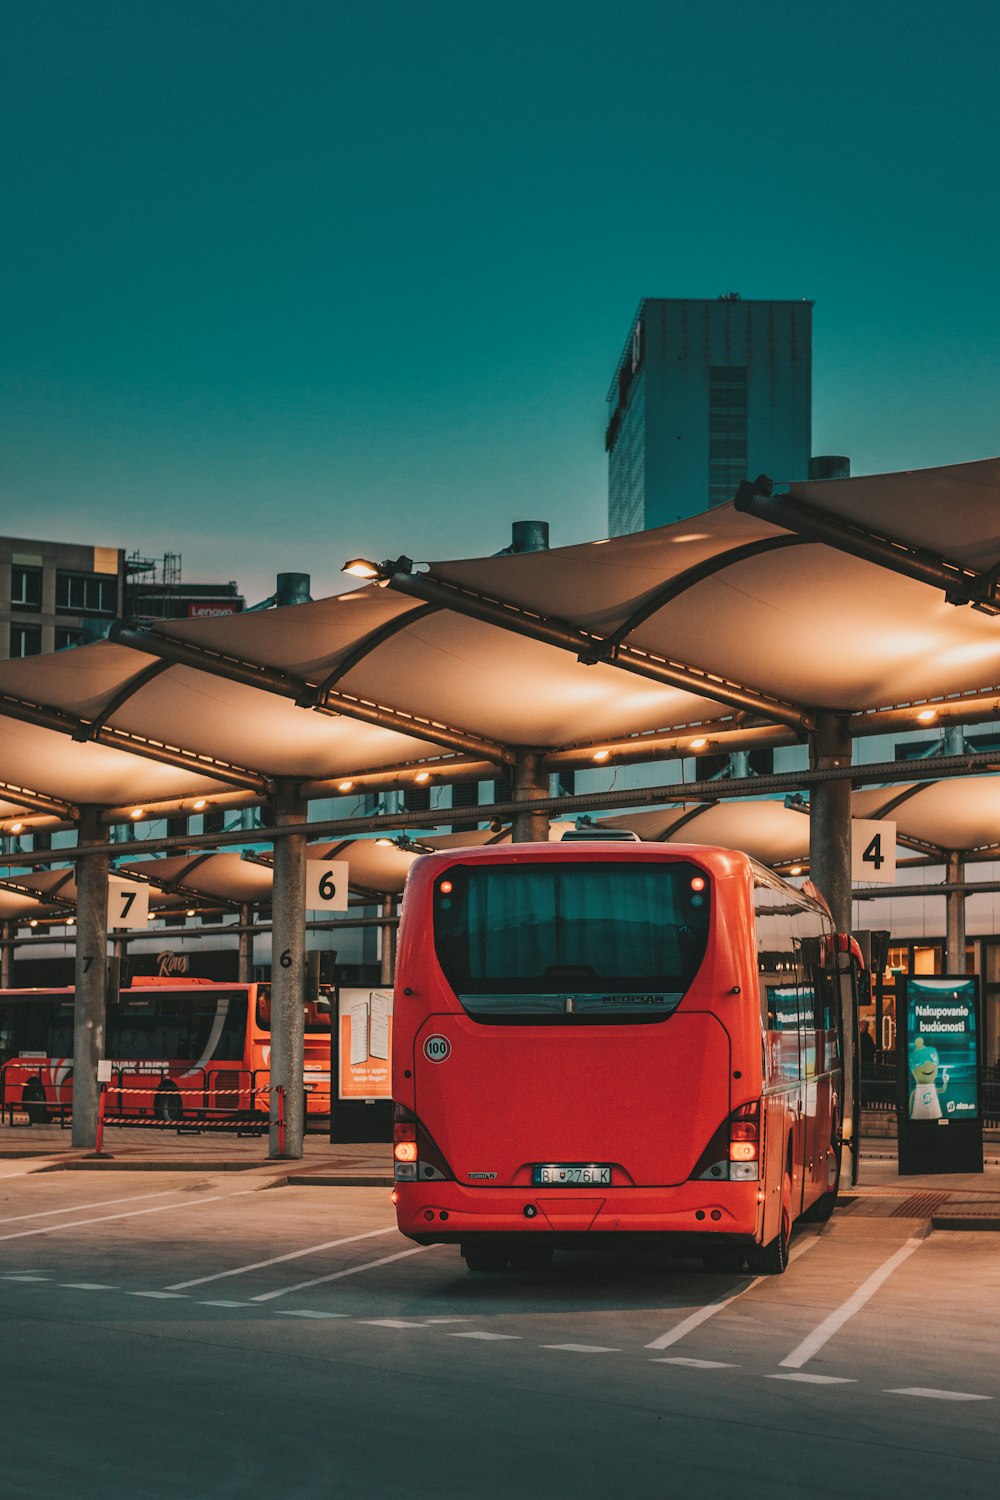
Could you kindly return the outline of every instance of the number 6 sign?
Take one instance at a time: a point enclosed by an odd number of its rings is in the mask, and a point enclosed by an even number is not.
[[[312,911],[348,911],[348,881],[349,865],[347,861],[331,861],[313,860],[306,863],[306,909]]]

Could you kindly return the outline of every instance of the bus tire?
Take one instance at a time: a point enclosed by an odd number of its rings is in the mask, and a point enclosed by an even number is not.
[[[44,1087],[39,1077],[33,1076],[23,1085],[21,1102],[27,1116],[29,1125],[43,1124],[48,1123],[50,1118],[49,1111],[46,1105],[46,1097]]]
[[[789,1243],[791,1228],[791,1178],[787,1169],[783,1181],[779,1232],[769,1243],[756,1248],[749,1257],[750,1268],[758,1274],[765,1275],[781,1275],[787,1268],[789,1257]]]
[[[552,1246],[540,1238],[532,1237],[529,1243],[517,1247],[511,1250],[509,1257],[510,1269],[515,1272],[529,1273],[546,1271],[551,1267],[554,1253]]]
[[[828,1222],[835,1208],[839,1191],[841,1172],[841,1152],[836,1133],[830,1148],[836,1163],[834,1180],[828,1189],[802,1216],[804,1222],[819,1224]]]
[[[177,1085],[171,1079],[162,1079],[154,1095],[153,1104],[153,1115],[156,1120],[166,1123],[180,1123],[183,1115],[183,1105]]]
[[[509,1256],[507,1249],[484,1236],[482,1243],[471,1241],[461,1243],[461,1253],[469,1272],[486,1274],[503,1272],[508,1268]]]

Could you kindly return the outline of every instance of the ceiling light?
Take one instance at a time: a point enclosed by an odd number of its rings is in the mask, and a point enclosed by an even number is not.
[[[37,928],[38,924],[38,919],[30,919],[28,924],[30,928]]]
[[[196,910],[192,908],[193,909],[187,909],[185,913],[186,917],[194,917],[196,914]]]
[[[207,799],[199,798],[193,804],[194,811],[201,811],[208,807],[208,803]]]
[[[800,865],[795,865],[789,868],[789,874],[792,876],[800,876],[803,872],[803,867]]]
[[[375,838],[376,845],[382,847],[395,847],[395,841],[391,838],[386,836]]]
[[[345,793],[351,791],[354,785],[354,782],[350,780],[346,780],[338,783],[338,790]]]
[[[700,737],[693,739],[690,743],[690,748],[695,750],[705,748],[708,744],[708,739],[705,737]]]
[[[128,816],[133,820],[139,820],[145,816],[145,810],[142,808],[133,808]]]
[[[430,773],[426,771],[420,771],[415,776],[415,781],[418,783],[426,783],[430,778]]]
[[[9,825],[9,832],[13,834],[18,834],[22,832],[25,826],[23,822],[16,822]]]
[[[928,708],[921,711],[917,716],[918,722],[929,722],[934,720],[939,715],[937,710]]]
[[[594,752],[592,757],[595,762],[604,762],[610,759],[611,751],[607,749],[603,749]]]
[[[75,926],[76,922],[76,917],[69,917],[66,922],[66,926]]]

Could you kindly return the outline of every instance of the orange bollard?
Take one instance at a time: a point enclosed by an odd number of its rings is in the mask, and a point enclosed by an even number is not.
[[[101,1154],[102,1150],[103,1135],[106,1101],[106,1085],[101,1082],[99,1094],[95,1146],[95,1154]]]

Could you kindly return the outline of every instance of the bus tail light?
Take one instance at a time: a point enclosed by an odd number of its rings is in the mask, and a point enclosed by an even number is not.
[[[414,1114],[406,1107],[397,1103],[394,1107],[393,1148],[395,1181],[431,1181],[454,1180],[454,1175],[436,1144]]]
[[[759,1177],[760,1101],[756,1100],[738,1107],[731,1115],[729,1121],[729,1180],[756,1181]]]

